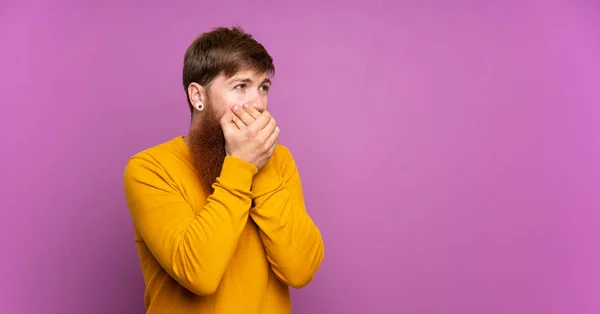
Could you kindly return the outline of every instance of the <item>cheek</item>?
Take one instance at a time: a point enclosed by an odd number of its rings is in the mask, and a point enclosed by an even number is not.
[[[257,106],[257,99],[255,98],[248,97],[248,95],[243,93],[231,93],[222,99],[223,106],[221,106],[222,110],[221,114],[224,114],[226,110],[230,110],[236,105],[242,105],[246,103],[250,103],[250,102],[254,103],[255,107]],[[267,96],[260,96],[261,108],[256,108],[262,110],[266,109],[267,105]]]
[[[227,96],[229,97],[225,97],[223,101],[224,107],[223,105],[224,110],[230,110],[236,105],[243,105],[246,101],[246,99],[242,96],[244,95],[237,95],[234,93],[231,94]]]
[[[213,103],[212,101],[214,112],[217,118],[221,118],[225,113],[226,111],[231,109],[234,105],[238,104],[235,100],[229,99],[232,97],[219,97],[218,99],[214,99]]]
[[[225,110],[222,108],[215,108],[214,114],[214,118],[219,119],[221,119],[222,118],[224,113],[225,113]]]

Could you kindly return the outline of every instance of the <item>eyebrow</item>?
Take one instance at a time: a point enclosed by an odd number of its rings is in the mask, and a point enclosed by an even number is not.
[[[229,84],[236,83],[244,83],[249,84],[253,82],[252,79],[248,78],[233,78],[230,82]],[[267,84],[271,85],[272,83],[270,79],[269,78],[265,78],[261,83],[260,85]]]

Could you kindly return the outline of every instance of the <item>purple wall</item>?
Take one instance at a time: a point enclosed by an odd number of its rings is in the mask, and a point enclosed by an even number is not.
[[[326,259],[312,285],[294,293],[294,313],[529,314],[600,314],[600,11],[597,1],[487,1],[439,1],[386,1],[307,1],[284,5],[281,1],[163,2],[126,1],[121,4],[41,1],[31,7],[15,1],[0,3],[0,126],[2,145],[0,160],[1,207],[0,313],[143,313],[143,283],[132,236],[132,227],[122,194],[122,170],[129,155],[185,132],[190,118],[179,78],[184,50],[196,35],[216,25],[240,24],[265,44],[276,60],[277,72],[270,105],[282,128],[282,142],[293,150],[303,177],[309,211],[322,229],[326,244]]]

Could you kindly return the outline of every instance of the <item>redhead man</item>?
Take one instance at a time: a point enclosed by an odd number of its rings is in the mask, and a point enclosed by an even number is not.
[[[299,173],[290,151],[277,142],[280,131],[275,119],[268,111],[268,95],[274,70],[273,60],[264,47],[240,28],[219,27],[202,34],[191,43],[184,56],[183,83],[192,117],[189,132],[136,154],[127,163],[124,176],[125,195],[135,230],[135,238],[146,288],[144,300],[148,313],[249,314],[291,313],[290,288],[301,288],[310,282],[322,263],[324,247],[320,231],[306,211]]]

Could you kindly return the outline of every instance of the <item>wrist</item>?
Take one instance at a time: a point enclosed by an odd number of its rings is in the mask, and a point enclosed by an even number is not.
[[[253,178],[252,183],[251,194],[253,199],[258,198],[266,194],[268,194],[278,189],[283,185],[283,181],[282,177],[278,173],[276,168],[270,160],[263,168],[259,170]]]
[[[250,190],[253,180],[254,176],[257,174],[258,170],[256,166],[248,162],[243,159],[233,156],[226,156],[224,160],[223,164],[219,178],[220,181],[229,185],[235,185],[239,188],[245,190]]]

